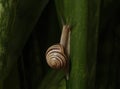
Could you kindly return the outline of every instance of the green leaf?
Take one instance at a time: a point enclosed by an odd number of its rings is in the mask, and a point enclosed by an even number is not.
[[[1,0],[0,3],[0,82],[1,84],[0,89],[3,89],[4,87],[4,81],[8,76],[14,67],[14,66],[17,62],[18,57],[20,56],[23,48],[27,40],[35,25],[38,19],[41,14],[41,13],[48,2],[48,0]],[[9,83],[11,82],[6,82]]]
[[[98,34],[99,18],[100,0],[97,1],[93,0],[92,1],[86,0],[55,0],[58,14],[59,18],[63,17],[62,18],[65,23],[71,26],[71,43],[70,62],[71,62],[70,69],[70,78],[68,82],[67,80],[67,89],[89,89],[94,89],[95,85],[95,81],[96,57]]]
[[[63,71],[57,71],[53,70],[49,72],[48,73],[44,79],[43,80],[41,84],[38,89],[49,89],[47,88],[52,89],[66,89],[66,85],[65,87],[66,83],[66,80],[65,82]]]

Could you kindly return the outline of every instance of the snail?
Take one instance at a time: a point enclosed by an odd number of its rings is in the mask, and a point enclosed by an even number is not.
[[[63,69],[66,73],[66,74],[68,78],[69,63],[69,50],[70,52],[69,48],[70,34],[70,26],[68,25],[63,25],[63,27],[61,35],[60,43],[53,45],[48,48],[46,52],[46,59],[47,63],[51,68],[56,69]]]

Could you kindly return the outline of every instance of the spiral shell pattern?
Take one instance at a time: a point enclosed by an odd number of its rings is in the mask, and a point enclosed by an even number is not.
[[[48,50],[46,52],[46,60],[48,64],[51,68],[58,69],[64,68],[66,66],[67,58],[65,54],[64,53],[64,49],[62,45],[58,44],[56,45],[54,45],[48,48]]]

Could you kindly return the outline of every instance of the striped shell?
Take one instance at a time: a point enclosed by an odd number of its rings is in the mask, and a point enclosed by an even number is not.
[[[48,50],[46,52],[46,60],[48,64],[51,68],[58,69],[64,68],[66,66],[67,58],[65,54],[64,53],[64,49],[62,45],[58,44],[56,45],[54,45],[48,48]]]

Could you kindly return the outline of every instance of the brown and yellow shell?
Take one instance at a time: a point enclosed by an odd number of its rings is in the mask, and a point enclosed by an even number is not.
[[[62,45],[60,44],[55,44],[57,45],[52,45],[51,48],[50,46],[46,52],[46,60],[48,64],[51,68],[57,69],[61,69],[65,67],[67,62],[67,58],[64,52],[64,49]]]

